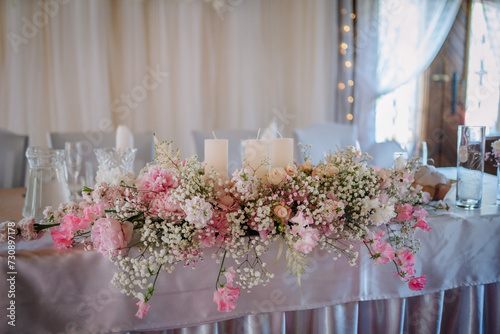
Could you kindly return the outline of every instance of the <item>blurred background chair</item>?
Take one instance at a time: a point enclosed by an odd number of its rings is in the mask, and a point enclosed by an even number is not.
[[[88,168],[92,169],[91,173],[93,176],[92,180],[95,180],[98,164],[96,157],[93,150],[97,148],[115,147],[115,143],[116,131],[108,133],[100,131],[87,131],[85,132],[69,132],[65,133],[51,132],[47,133],[47,142],[49,147],[57,149],[64,149],[66,142],[82,142],[82,170],[80,175],[85,176]],[[134,134],[134,145],[137,150],[134,165],[134,172],[137,176],[141,169],[154,158],[154,141],[152,132],[139,132]]]
[[[0,130],[0,188],[24,187],[25,181],[27,161],[25,155],[26,150],[28,146],[28,136],[15,134],[5,130]]]
[[[242,167],[242,160],[244,157],[244,152],[243,141],[247,139],[256,139],[258,131],[256,130],[238,130],[218,130],[214,131],[217,139],[228,139],[228,171],[230,175],[237,169]],[[204,162],[204,139],[214,139],[213,132],[193,130],[192,132],[195,144],[196,152],[199,161]]]
[[[372,144],[366,151],[373,159],[368,162],[370,165],[386,168],[391,168],[393,164],[394,160],[394,153],[399,152],[406,152],[406,150],[400,146],[400,144],[395,141],[384,141],[386,142],[376,143]]]
[[[342,149],[347,146],[354,146],[359,148],[358,134],[357,127],[353,125],[330,122],[315,124],[308,127],[299,129],[295,129],[293,133],[296,147],[295,148],[295,160],[300,164],[304,163],[303,154],[301,150],[306,145],[311,145],[310,152],[310,156],[313,163],[316,164],[321,160],[323,160],[330,151],[335,152],[337,147]],[[303,143],[301,147],[297,145],[299,142]]]

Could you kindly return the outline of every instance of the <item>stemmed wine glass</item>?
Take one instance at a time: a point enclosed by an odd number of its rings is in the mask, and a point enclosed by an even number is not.
[[[80,172],[82,165],[82,142],[65,142],[65,156],[66,170],[70,187],[71,193],[71,199],[74,200],[78,197],[80,192],[78,179],[79,179]]]

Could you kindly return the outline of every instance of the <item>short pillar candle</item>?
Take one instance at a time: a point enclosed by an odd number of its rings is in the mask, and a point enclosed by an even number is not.
[[[245,155],[246,165],[250,167],[255,173],[254,175],[261,180],[265,178],[269,168],[268,162],[269,158],[269,140],[245,140],[244,144],[245,148]]]
[[[280,167],[285,167],[289,164],[293,163],[294,142],[292,138],[281,138],[277,139],[273,139],[271,143],[271,168]]]
[[[228,140],[224,139],[206,139],[204,148],[205,160],[205,174],[209,174],[210,172],[214,170],[218,172],[220,176],[226,178],[228,175]]]

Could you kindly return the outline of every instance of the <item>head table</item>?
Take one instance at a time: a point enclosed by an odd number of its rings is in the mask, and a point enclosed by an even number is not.
[[[276,263],[277,247],[266,254],[267,262],[276,276],[264,287],[257,287],[249,293],[243,292],[237,302],[237,307],[230,313],[220,313],[212,299],[218,267],[207,252],[204,262],[196,264],[196,269],[178,267],[173,274],[164,273],[160,275],[148,315],[142,321],[134,316],[137,309],[134,299],[121,294],[110,282],[116,267],[99,253],[85,250],[79,246],[65,250],[55,249],[49,235],[32,242],[17,241],[15,256],[15,275],[9,273],[6,244],[0,248],[2,270],[0,284],[0,303],[3,314],[0,323],[0,333],[106,333],[162,331],[180,333],[348,333],[356,332],[417,333],[453,332],[458,333],[500,333],[500,211],[495,204],[496,177],[485,173],[483,202],[481,210],[469,211],[454,207],[453,188],[445,200],[452,206],[449,212],[429,209],[431,232],[417,235],[423,243],[417,257],[417,272],[427,275],[427,285],[422,291],[414,292],[392,275],[393,265],[375,266],[364,248],[359,247],[360,254],[357,267],[350,267],[345,259],[332,260],[331,255],[319,251],[309,254],[307,274],[303,276],[301,289],[295,277],[286,272],[284,258]],[[0,191],[0,220],[20,218],[12,210],[22,208],[23,188]],[[8,309],[15,300],[15,327],[8,324]],[[452,178],[455,169],[440,169]],[[13,276],[15,298],[7,297],[12,290]]]

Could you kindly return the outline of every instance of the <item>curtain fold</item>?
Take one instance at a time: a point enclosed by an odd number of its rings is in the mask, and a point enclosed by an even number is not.
[[[290,135],[294,128],[333,119],[336,101],[337,1],[276,0],[228,1],[229,10],[222,16],[206,1],[144,0],[100,0],[80,1],[58,0],[1,0],[0,5],[0,29],[3,37],[0,49],[0,123],[3,128],[30,135],[30,145],[46,145],[46,132],[84,131],[89,130],[108,132],[120,124],[126,124],[134,131],[154,131],[160,139],[173,140],[185,157],[195,153],[191,130],[252,129],[264,128],[274,120],[283,135]]]
[[[378,97],[394,90],[422,73],[430,64],[441,47],[453,23],[460,6],[462,0],[389,1],[385,0],[371,1],[357,1],[357,32],[355,85],[355,119],[360,129],[364,129],[360,136],[361,147],[368,147],[374,142],[375,134],[375,102]]]

